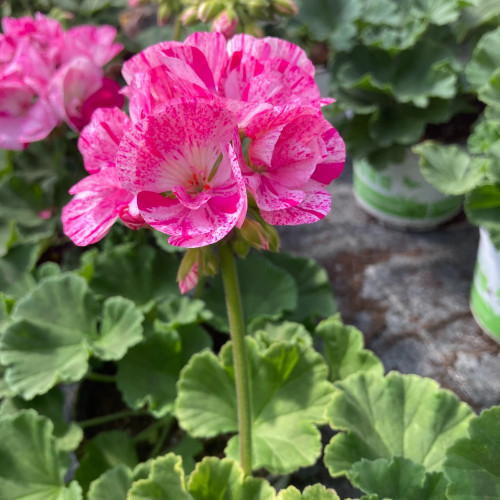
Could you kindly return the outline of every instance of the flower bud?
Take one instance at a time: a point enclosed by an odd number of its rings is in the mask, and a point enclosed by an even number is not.
[[[248,0],[245,3],[247,9],[249,13],[253,18],[260,19],[264,19],[269,18],[270,0]]]
[[[271,226],[262,221],[262,223],[252,219],[246,218],[240,230],[240,233],[242,237],[248,244],[257,249],[262,250],[266,250],[277,251],[279,246],[279,239],[276,230]]]
[[[231,9],[227,8],[220,13],[213,21],[212,25],[212,29],[217,32],[222,34],[228,39],[233,37],[236,31],[236,28],[238,24],[238,20],[235,12]]]
[[[164,3],[163,3],[158,7],[157,16],[157,25],[160,26],[164,26],[168,21],[172,13],[171,8],[168,4]]]
[[[224,3],[219,0],[209,0],[204,2],[199,6],[198,11],[198,15],[199,19],[203,22],[207,22],[213,20],[224,8]]]
[[[290,16],[296,15],[298,12],[298,8],[293,0],[272,0],[273,9],[280,14]]]
[[[184,26],[188,26],[196,24],[199,22],[198,11],[199,10],[195,7],[188,7],[182,12],[180,18],[181,22]]]
[[[264,32],[262,28],[258,25],[254,23],[249,24],[245,25],[245,33],[251,35],[256,38],[263,38],[264,36]]]

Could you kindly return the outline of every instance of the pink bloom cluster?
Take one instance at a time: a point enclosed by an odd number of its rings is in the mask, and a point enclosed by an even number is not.
[[[243,224],[246,217],[258,210],[266,223],[281,225],[311,223],[323,218],[330,211],[331,197],[325,187],[341,173],[345,158],[344,144],[338,133],[322,116],[320,107],[331,100],[322,100],[314,80],[314,68],[302,49],[285,41],[273,38],[256,39],[248,35],[237,35],[228,42],[220,33],[195,33],[183,42],[164,42],[147,49],[126,62],[123,67],[123,75],[128,85],[123,91],[129,98],[130,118],[119,109],[103,109],[95,113],[89,125],[83,131],[78,144],[90,176],[72,188],[73,199],[63,210],[63,223],[66,234],[78,245],[88,245],[101,239],[119,217],[129,227],[148,225],[170,236],[169,241],[172,245],[194,248],[215,243]]]
[[[11,18],[7,17],[2,19],[3,34],[0,34],[0,149],[22,150],[26,144],[46,138],[56,125],[64,121],[74,129],[79,130],[88,123],[94,109],[105,106],[122,106],[124,101],[117,83],[104,77],[102,66],[111,60],[123,47],[115,42],[116,30],[110,26],[81,26],[64,31],[59,22],[38,13],[35,17]]]

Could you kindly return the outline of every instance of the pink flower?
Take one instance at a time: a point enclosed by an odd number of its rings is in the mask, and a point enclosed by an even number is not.
[[[84,158],[85,167],[91,174],[71,188],[70,193],[75,195],[68,205],[63,208],[62,219],[64,232],[77,245],[84,246],[97,242],[106,235],[115,221],[119,218],[131,229],[137,229],[144,226],[144,222],[137,209],[136,196],[122,187],[118,179],[116,168],[116,156],[121,138],[130,125],[130,121],[125,113],[116,108],[103,108],[95,112],[89,125],[83,130],[79,140],[78,146]]]
[[[146,222],[154,228],[169,235],[169,244],[191,248],[212,244],[223,238],[236,226],[241,226],[246,212],[246,192],[240,169],[240,145],[234,115],[222,107],[218,100],[173,100],[131,127],[121,141],[117,157],[117,168],[122,186],[136,195],[139,211]]]
[[[236,35],[228,43],[220,33],[195,33],[187,38],[184,43],[174,42],[163,42],[145,50],[125,63],[123,67],[123,75],[129,86],[127,92],[137,116],[141,115],[142,106],[147,105],[146,114],[156,105],[179,96],[202,96],[210,94],[225,98],[227,107],[237,114],[239,124],[242,128],[252,115],[270,105],[279,106],[293,103],[310,105],[317,108],[332,100],[321,100],[318,89],[314,81],[314,68],[302,49],[288,42],[273,38],[257,39],[249,35]]]
[[[34,18],[24,17],[19,19],[3,18],[2,23],[4,34],[0,36],[0,149],[23,149],[28,143],[43,139],[62,121],[66,121],[72,128],[79,130],[87,123],[95,107],[122,105],[123,101],[117,85],[103,78],[102,65],[106,63],[121,50],[121,45],[113,43],[116,33],[114,28],[107,26],[100,27],[82,26],[65,32],[57,21],[37,13]]]
[[[290,105],[261,112],[254,117],[245,129],[245,133],[249,139],[247,161],[243,168],[244,179],[260,210],[262,216],[268,223],[278,225],[292,225],[314,222],[321,219],[329,212],[331,195],[323,188],[341,174],[345,159],[345,146],[337,131],[325,120],[317,110],[304,106]]]

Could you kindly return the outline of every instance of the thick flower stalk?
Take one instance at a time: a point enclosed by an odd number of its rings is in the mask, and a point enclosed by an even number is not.
[[[16,19],[7,17],[2,19],[3,34],[0,34],[0,149],[21,150],[29,143],[46,138],[58,124],[65,122],[75,130],[81,130],[89,121],[94,110],[101,107],[123,106],[123,98],[119,93],[119,84],[105,77],[102,67],[121,51],[122,46],[114,42],[116,31],[112,26],[81,26],[64,31],[59,22],[37,13],[34,18],[26,17]]]

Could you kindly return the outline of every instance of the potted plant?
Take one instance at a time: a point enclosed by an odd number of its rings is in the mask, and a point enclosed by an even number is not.
[[[471,309],[479,325],[487,332],[496,338],[500,338],[500,157],[500,52],[498,48],[500,41],[500,27],[482,36],[476,47],[470,62],[466,68],[466,76],[471,85],[477,92],[479,98],[486,106],[483,115],[476,125],[468,141],[466,151],[454,146],[441,146],[431,141],[427,141],[414,148],[415,152],[421,155],[421,169],[425,178],[443,193],[454,195],[466,195],[466,213],[470,222],[480,227],[480,241],[477,262],[471,294]]]
[[[441,2],[439,7],[429,4],[388,0],[384,2],[338,0],[322,7],[336,13],[333,27],[327,24],[330,16],[322,15],[318,2],[299,2],[299,16],[312,25],[310,29],[296,27],[295,36],[310,36],[328,43],[331,50],[330,59],[331,95],[337,99],[330,116],[345,139],[347,150],[354,160],[354,188],[356,197],[363,208],[380,219],[397,226],[418,229],[430,228],[454,216],[461,208],[461,197],[445,195],[428,184],[419,172],[417,158],[410,148],[425,138],[457,143],[466,139],[471,125],[479,114],[480,108],[466,85],[463,77],[464,57],[475,40],[472,35],[490,20],[491,16],[478,17],[467,2],[452,0]]]

